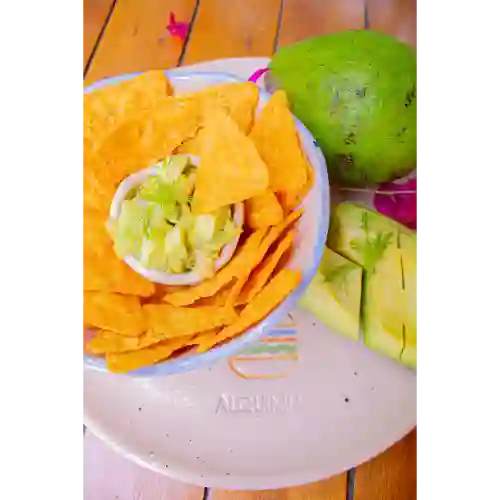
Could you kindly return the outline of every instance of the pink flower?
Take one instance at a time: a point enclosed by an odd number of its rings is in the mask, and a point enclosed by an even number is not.
[[[171,36],[176,37],[183,41],[186,41],[189,28],[189,23],[181,22],[176,21],[174,13],[170,11],[170,18],[169,23],[166,29],[170,34]]]
[[[373,202],[375,207],[380,213],[389,217],[406,226],[411,229],[416,230],[417,226],[417,179],[413,178],[404,183],[391,182],[380,185],[375,194]]]
[[[269,68],[265,68],[263,69],[259,69],[252,74],[248,81],[255,83],[260,79],[260,77],[268,71],[269,71]]]

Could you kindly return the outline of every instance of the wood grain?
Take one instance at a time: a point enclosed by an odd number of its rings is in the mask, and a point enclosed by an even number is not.
[[[345,500],[346,496],[346,473],[333,477],[326,480],[297,487],[278,490],[273,490],[253,492],[239,492],[220,490],[212,490],[209,500]]]
[[[201,0],[195,24],[187,48],[183,64],[186,65],[206,60],[229,57],[264,56],[272,54],[278,25],[281,0]]]
[[[415,430],[388,450],[369,462],[357,468],[355,478],[355,493],[354,500],[416,500],[417,496],[416,489],[416,455],[417,439]]]
[[[278,43],[279,46],[290,44],[309,37],[347,29],[362,29],[364,25],[364,0],[284,0],[283,14]]]
[[[169,36],[166,30],[169,20],[170,11],[174,12],[177,21],[190,22],[196,5],[196,0],[118,0],[111,19],[102,38],[85,80],[88,83],[107,77],[125,73],[155,69],[168,68],[177,66],[184,44],[180,39]]]
[[[85,69],[90,56],[103,26],[113,3],[113,0],[84,0],[84,57],[83,64]]]
[[[415,47],[416,47],[416,6],[417,0],[367,0],[367,11],[369,24],[370,28],[376,30],[391,34],[403,41]]]
[[[203,500],[203,488],[184,484],[170,479],[163,475],[141,467],[116,453],[96,437],[87,429],[84,438],[84,500]]]

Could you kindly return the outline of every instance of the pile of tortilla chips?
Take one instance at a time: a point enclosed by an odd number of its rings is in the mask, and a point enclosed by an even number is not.
[[[297,287],[301,280],[300,272],[286,267],[293,247],[296,223],[302,213],[298,206],[313,184],[312,169],[304,156],[285,94],[278,90],[256,116],[259,95],[257,87],[251,82],[217,85],[193,94],[174,96],[172,86],[162,71],[152,71],[116,85],[106,87],[84,94],[84,332],[93,334],[85,345],[86,353],[105,357],[109,371],[121,373],[152,365],[189,350],[203,352],[242,333],[265,317]],[[152,283],[137,274],[116,256],[106,225],[110,205],[116,189],[124,178],[171,155],[187,153],[200,157],[192,203],[192,211],[200,214],[214,211],[221,207],[241,202],[245,203],[245,224],[234,257],[211,278],[189,287],[168,287]]]

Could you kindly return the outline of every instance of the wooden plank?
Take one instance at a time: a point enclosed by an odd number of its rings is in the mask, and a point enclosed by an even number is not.
[[[169,23],[169,15],[171,11],[175,14],[177,22],[191,22],[197,0],[118,0],[115,8],[85,79],[86,84],[107,77],[132,72],[173,67],[177,65],[184,44],[180,39],[172,37],[167,33],[166,28]]]
[[[279,20],[280,0],[246,0],[242,2],[235,0],[201,0],[196,20],[187,48],[183,64],[187,65],[205,60],[230,57],[265,56],[272,54]]]
[[[362,29],[364,25],[364,0],[284,0],[283,14],[278,44],[280,46],[290,44],[309,37],[347,29]]]
[[[369,462],[357,468],[355,478],[355,493],[354,500],[416,500],[417,496],[416,489],[416,450],[417,442],[415,430],[388,450]]]
[[[87,429],[84,438],[84,500],[138,500],[202,500],[204,489],[200,487],[188,485],[170,479],[165,476],[144,468],[117,454],[95,436]]]
[[[85,69],[90,56],[113,3],[113,0],[84,0],[84,57],[83,64]]]
[[[369,25],[371,29],[382,31],[395,36],[401,40],[416,47],[416,6],[417,0],[367,0],[367,13]]]
[[[342,474],[326,480],[297,487],[278,490],[273,490],[250,492],[239,492],[213,489],[210,496],[210,500],[345,500],[346,496],[346,474]]]

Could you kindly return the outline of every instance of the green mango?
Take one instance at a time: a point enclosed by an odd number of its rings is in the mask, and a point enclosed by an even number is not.
[[[414,170],[416,163],[416,54],[413,48],[388,35],[368,30],[347,30],[328,35],[311,38],[279,49],[272,58],[266,78],[270,91],[280,87],[286,91],[293,112],[309,129],[325,155],[331,183],[352,186],[370,186],[402,177]]]

